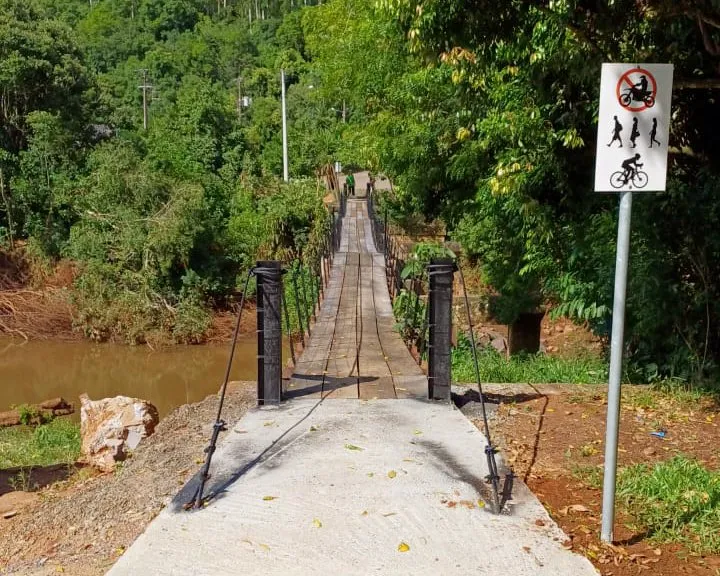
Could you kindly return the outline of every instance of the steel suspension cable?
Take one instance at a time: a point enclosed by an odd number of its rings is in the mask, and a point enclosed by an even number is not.
[[[492,442],[485,401],[481,381],[474,334],[474,329],[469,301],[462,267],[458,266],[463,290],[465,306],[468,320],[474,368],[480,399],[482,415],[487,442],[485,449],[491,483],[493,491],[493,509],[496,514],[500,513],[501,506],[499,496],[497,463],[495,458],[496,450]]]
[[[227,388],[231,373],[235,350],[240,328],[242,315],[245,301],[250,279],[255,273],[255,269],[251,268],[248,272],[241,298],[239,311],[233,334],[231,348],[224,379],[220,395],[220,400],[211,438],[210,443],[205,450],[206,458],[200,473],[200,483],[189,507],[200,508],[203,502],[203,494],[206,483],[210,476],[209,471],[212,458],[217,446],[217,442],[220,432],[226,430],[226,422],[221,419]]]

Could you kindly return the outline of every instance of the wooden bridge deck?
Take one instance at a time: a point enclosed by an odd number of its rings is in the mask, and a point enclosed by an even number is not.
[[[343,221],[340,249],[336,255],[324,301],[308,344],[298,361],[291,379],[285,391],[285,397],[316,397],[378,399],[427,396],[427,379],[410,354],[396,331],[385,271],[384,255],[375,248],[366,199],[348,199],[346,214]]]

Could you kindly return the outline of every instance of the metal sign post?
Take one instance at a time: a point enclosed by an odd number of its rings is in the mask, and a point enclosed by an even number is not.
[[[630,238],[633,191],[664,191],[666,187],[668,139],[669,135],[673,66],[669,64],[603,64],[602,68],[595,179],[595,192],[621,191],[619,213],[612,326],[604,468],[601,538],[604,542],[613,542],[621,386],[623,357],[628,266],[630,253]]]
[[[281,97],[282,119],[282,139],[283,161],[283,178],[285,182],[289,182],[289,169],[288,146],[288,132],[287,121],[286,98],[286,81],[284,68],[281,71]]]
[[[632,200],[632,192],[623,192],[620,199],[613,308],[608,397],[603,485],[603,498],[601,540],[611,543],[613,534],[619,424],[620,401],[623,354],[627,275],[629,259]]]

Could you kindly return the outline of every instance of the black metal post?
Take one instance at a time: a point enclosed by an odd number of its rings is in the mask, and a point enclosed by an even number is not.
[[[422,366],[422,359],[426,351],[427,345],[427,336],[429,320],[429,297],[428,302],[425,309],[425,313],[423,319],[420,334],[420,339],[418,347],[418,365]]]
[[[312,302],[312,313],[313,321],[316,322],[317,321],[316,312],[316,307],[319,302],[319,291],[317,287],[317,277],[315,273],[315,266],[310,266],[308,270],[309,274],[310,282],[310,295]]]
[[[388,232],[388,208],[389,207],[385,206],[384,215],[384,252],[387,260],[387,254]]]
[[[300,262],[299,267],[301,283],[301,295],[307,330],[308,336],[312,335],[311,334],[310,317],[310,313],[308,307],[308,303],[306,286],[305,269]]]
[[[298,288],[297,283],[297,269],[293,267],[292,274],[292,280],[294,295],[295,307],[299,325],[301,341],[303,348],[305,348],[305,338],[304,333],[303,320],[300,307],[301,307]]]
[[[412,322],[411,326],[416,340],[418,331],[416,326],[417,322],[417,316],[419,308],[420,302],[420,291],[421,279],[415,278],[413,282],[413,292],[415,295],[415,299],[412,317]]]
[[[287,301],[287,298],[285,298],[285,287],[283,282],[283,297],[282,302],[287,333],[289,342],[291,356],[293,365],[297,364],[295,353],[293,337],[292,332],[292,325],[291,325]]]
[[[429,286],[429,349],[428,372],[428,398],[434,400],[444,400],[449,401],[451,397],[451,343],[452,321],[452,299],[453,279],[455,268],[453,260],[449,259],[433,259],[428,266]]]
[[[257,396],[259,405],[278,404],[281,400],[282,338],[281,316],[282,298],[282,276],[281,263],[276,261],[258,261],[255,271],[257,280],[258,369]]]
[[[332,226],[331,224],[330,234],[331,242],[333,250],[335,250],[336,244],[336,239],[335,235],[336,231],[336,213],[334,208],[333,207],[331,214]]]

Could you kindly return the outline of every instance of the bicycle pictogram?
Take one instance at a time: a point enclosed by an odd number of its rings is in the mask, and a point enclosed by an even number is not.
[[[639,169],[644,165],[639,162],[641,158],[641,154],[636,154],[622,162],[622,170],[614,172],[610,178],[610,183],[613,188],[619,189],[629,185],[629,188],[642,189],[648,184],[648,174]]]

